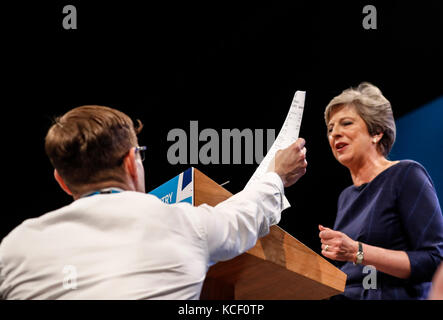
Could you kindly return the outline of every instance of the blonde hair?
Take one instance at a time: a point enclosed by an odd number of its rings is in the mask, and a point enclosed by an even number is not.
[[[386,157],[389,153],[395,141],[396,135],[396,127],[390,102],[384,96],[379,88],[367,82],[363,82],[355,88],[350,88],[345,90],[339,95],[335,97],[330,101],[325,110],[325,121],[327,126],[332,113],[337,108],[345,105],[349,105],[354,107],[356,111],[366,124],[369,134],[372,136],[382,133],[384,134],[377,145],[379,152]]]

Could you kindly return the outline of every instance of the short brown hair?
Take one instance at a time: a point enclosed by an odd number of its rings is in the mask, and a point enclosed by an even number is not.
[[[383,136],[377,145],[379,152],[386,157],[389,153],[395,141],[396,135],[396,127],[390,102],[384,97],[380,89],[373,85],[367,82],[363,82],[356,88],[352,88],[345,90],[339,95],[333,98],[327,106],[325,110],[325,120],[327,127],[332,111],[341,106],[348,105],[354,106],[356,111],[366,124],[368,131],[371,136],[383,133]]]
[[[131,148],[137,146],[137,135],[141,130],[143,125],[138,119],[138,128],[134,127],[133,121],[125,114],[115,109],[103,106],[88,105],[72,109],[62,116],[55,118],[54,122],[47,134],[45,140],[45,150],[52,164],[62,177],[70,188],[74,190],[76,185],[100,182],[104,179],[113,179],[122,180],[123,169],[121,165],[123,158]]]

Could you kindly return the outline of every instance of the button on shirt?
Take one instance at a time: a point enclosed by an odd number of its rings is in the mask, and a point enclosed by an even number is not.
[[[111,194],[100,194],[78,199],[69,205],[36,218],[25,221],[4,238],[0,246],[0,296],[5,299],[198,299],[209,266],[215,262],[230,259],[252,248],[258,239],[268,233],[271,225],[278,223],[283,209],[284,187],[278,174],[269,172],[259,181],[214,207],[206,205],[194,207],[186,203],[168,205],[151,195],[130,191]]]

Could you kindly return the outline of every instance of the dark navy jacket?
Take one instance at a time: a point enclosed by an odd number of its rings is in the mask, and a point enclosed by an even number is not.
[[[377,284],[376,289],[364,289],[363,284],[364,278],[370,275],[370,269],[363,273],[363,265],[355,265],[351,262],[336,262],[339,268],[348,275],[344,297],[354,299],[422,299],[427,298],[433,275],[442,259],[443,253],[443,220],[441,208],[431,179],[425,169],[419,163],[409,160],[403,160],[382,172],[369,183],[357,187],[352,185],[345,189],[339,197],[337,216],[334,229],[344,233],[353,239],[371,245],[388,249],[405,251],[410,259],[411,267],[411,276],[406,281],[377,271]]]

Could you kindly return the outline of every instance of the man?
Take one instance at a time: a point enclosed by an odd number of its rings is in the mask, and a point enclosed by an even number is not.
[[[151,195],[145,194],[144,175],[141,153],[144,149],[138,146],[136,134],[141,130],[141,122],[136,129],[128,116],[117,110],[100,106],[84,106],[73,109],[57,119],[47,133],[45,144],[46,152],[55,169],[54,176],[60,187],[75,199],[71,204],[37,218],[25,221],[4,238],[0,246],[0,295],[7,299],[198,299],[209,265],[218,261],[231,259],[254,246],[258,238],[267,234],[271,225],[278,223],[283,209],[284,188],[293,185],[306,171],[304,140],[300,139],[289,147],[277,153],[273,170],[265,175],[263,179],[214,207],[203,205],[196,207],[183,203],[168,205]]]

